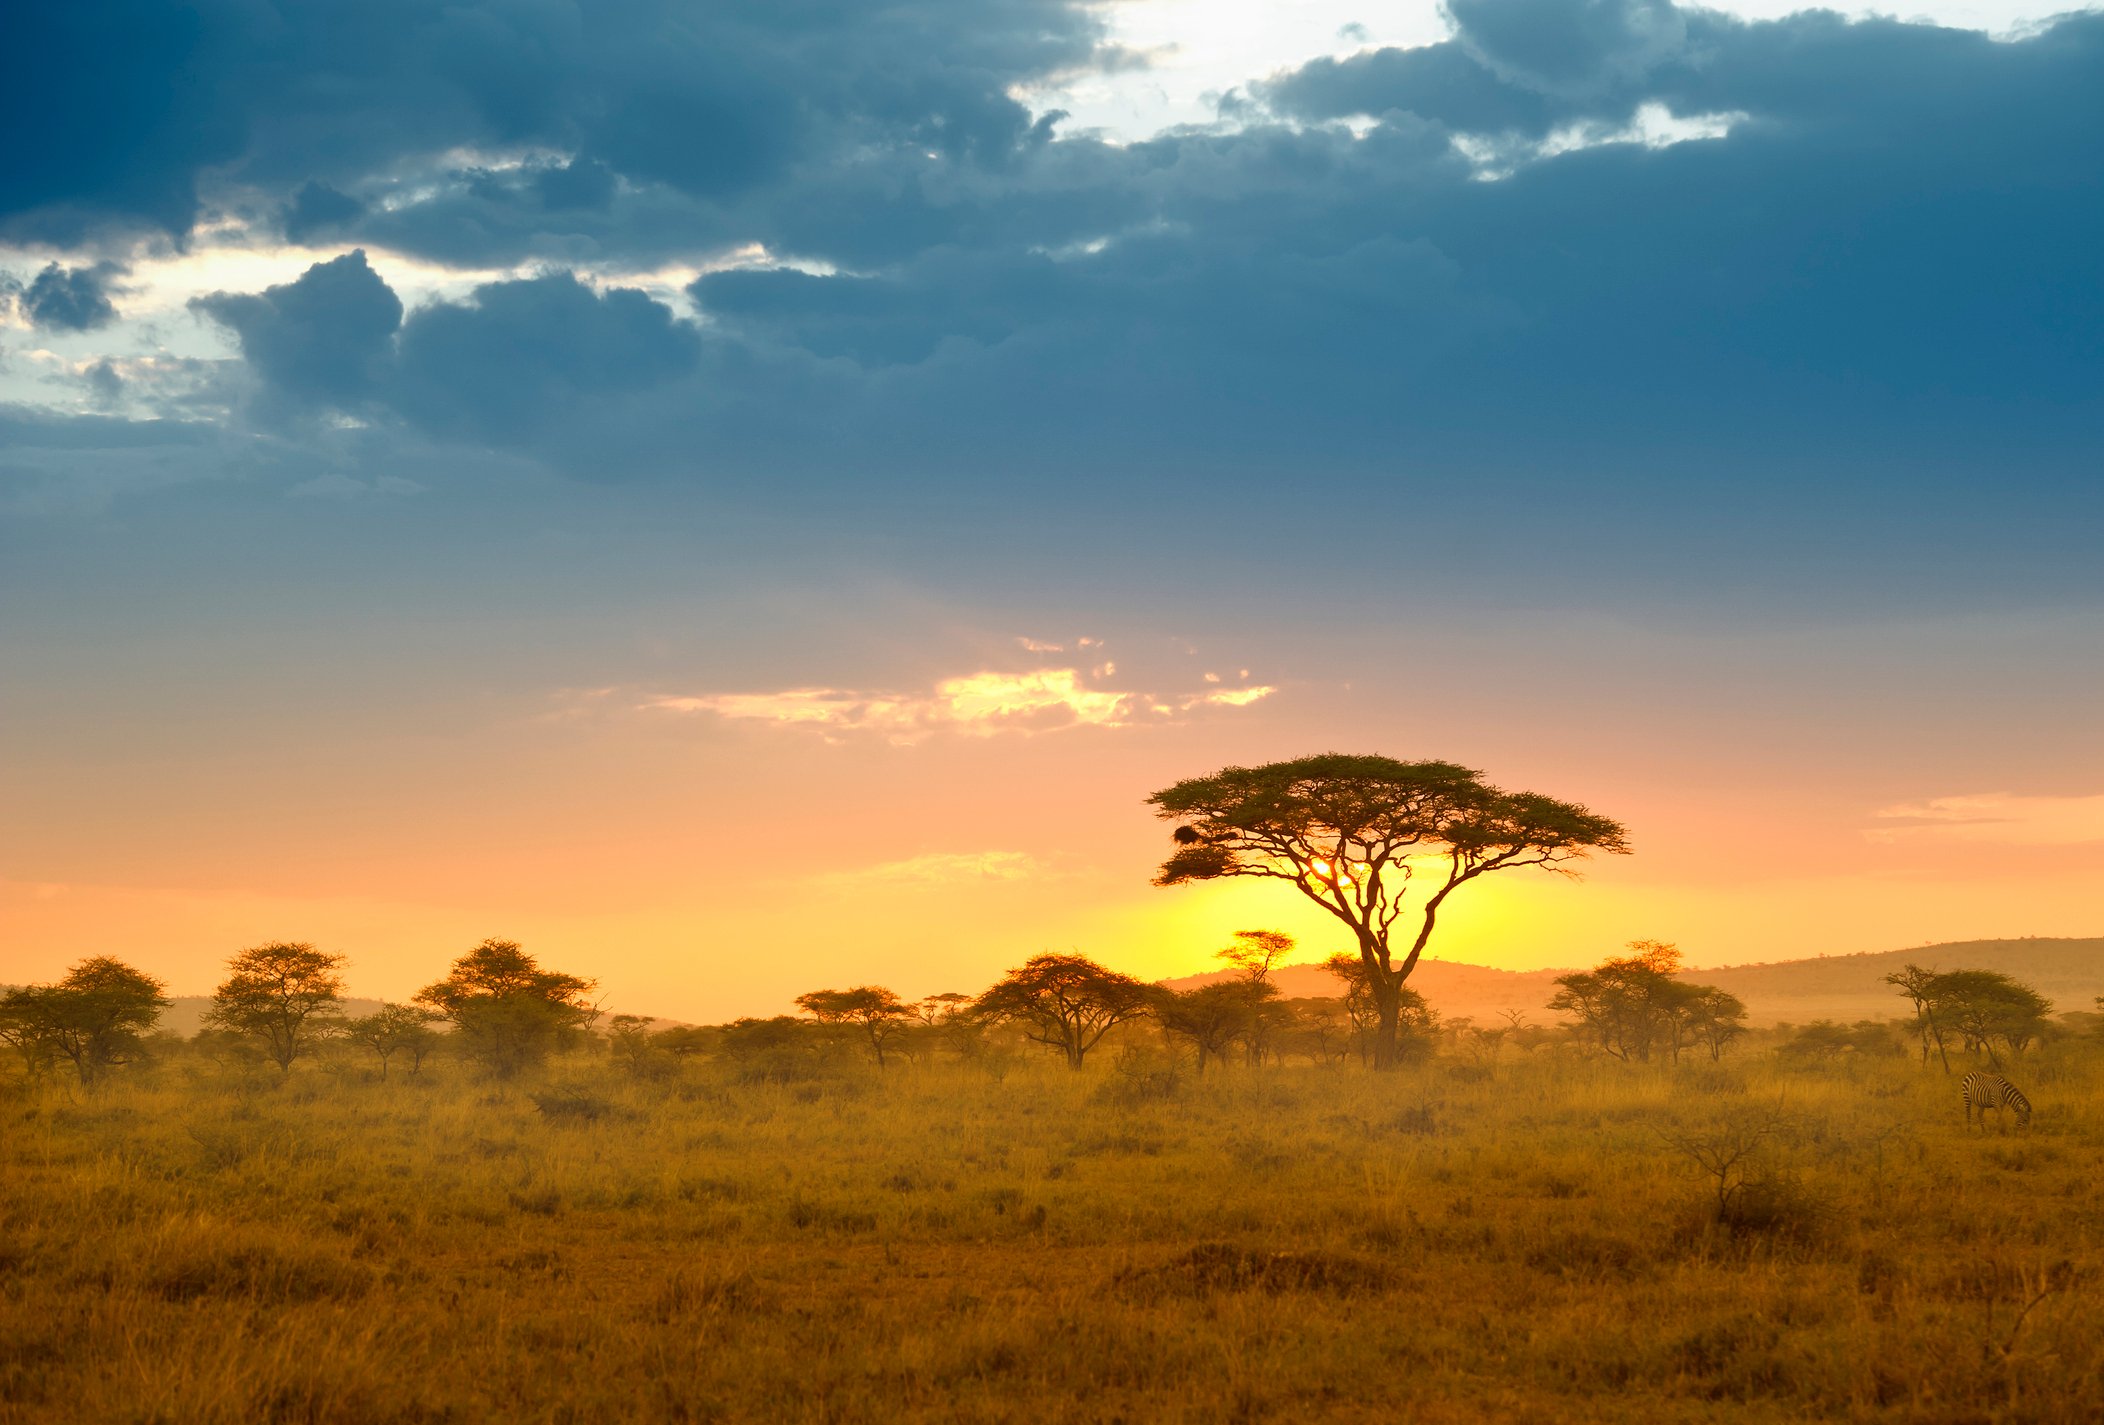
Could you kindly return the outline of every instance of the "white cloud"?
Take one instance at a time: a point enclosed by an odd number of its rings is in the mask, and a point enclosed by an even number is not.
[[[2104,794],[2084,796],[2045,796],[1992,793],[1939,797],[1878,809],[1873,815],[1885,824],[1865,832],[1871,840],[1886,843],[1925,839],[2016,845],[2059,845],[2104,842]]]
[[[1186,692],[1147,692],[1109,685],[1117,665],[1109,659],[1086,672],[1070,667],[1015,671],[987,670],[945,678],[926,691],[870,691],[821,686],[774,691],[652,695],[640,700],[639,711],[705,715],[726,719],[814,729],[830,737],[852,733],[872,733],[911,742],[941,731],[981,736],[1004,732],[1037,733],[1080,727],[1121,728],[1212,708],[1244,708],[1274,693],[1272,686],[1208,687]],[[1100,648],[1100,640],[1083,640]]]

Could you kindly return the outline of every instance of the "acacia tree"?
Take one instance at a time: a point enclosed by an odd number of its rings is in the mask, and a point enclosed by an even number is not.
[[[15,1051],[26,1076],[33,1081],[41,1079],[51,1066],[56,1054],[40,999],[41,991],[36,987],[17,986],[0,991],[0,1041]]]
[[[164,983],[111,957],[99,956],[80,961],[56,984],[16,988],[0,999],[0,1022],[6,1026],[6,1037],[32,1072],[61,1059],[71,1064],[82,1087],[93,1086],[109,1069],[131,1061],[142,1049],[142,1035],[154,1025],[167,1002]]]
[[[1488,873],[1530,867],[1557,870],[1594,851],[1622,854],[1629,850],[1623,826],[1578,805],[1531,793],[1506,792],[1484,782],[1479,772],[1444,761],[1404,762],[1380,756],[1326,754],[1251,768],[1234,767],[1173,785],[1148,798],[1162,818],[1175,821],[1176,849],[1154,881],[1159,887],[1232,876],[1266,877],[1287,882],[1352,930],[1377,1012],[1375,1063],[1389,1068],[1396,1060],[1402,990],[1433,935],[1440,910],[1456,889]],[[1421,873],[1427,882],[1423,896],[1409,896]],[[1414,918],[1397,934],[1398,921],[1414,906]]]
[[[1676,978],[1681,968],[1681,951],[1669,943],[1641,939],[1628,944],[1629,955],[1608,958],[1591,972],[1575,972],[1556,978],[1557,991],[1547,1007],[1574,1016],[1579,1032],[1594,1039],[1606,1053],[1625,1060],[1648,1061],[1661,1048],[1677,1063],[1684,1049],[1699,1044],[1707,1048],[1713,1061],[1745,1030],[1746,1008],[1739,998],[1719,988],[1688,983]]]
[[[1070,1068],[1081,1069],[1086,1056],[1112,1027],[1145,1014],[1150,1006],[1149,986],[1079,955],[1046,954],[1036,955],[979,996],[974,1008],[987,1019],[1018,1024],[1027,1039],[1061,1050]]]
[[[1943,1025],[1937,1020],[1936,972],[1909,963],[1900,970],[1883,976],[1884,982],[1892,986],[1913,1004],[1922,1066],[1926,1067],[1932,1044],[1938,1054],[1945,1072],[1949,1072],[1948,1052],[1943,1036]]]
[[[1237,1036],[1250,1065],[1260,1064],[1266,1055],[1274,1032],[1290,1021],[1293,1015],[1278,1002],[1276,988],[1268,979],[1271,971],[1287,962],[1297,946],[1291,934],[1271,929],[1236,930],[1233,941],[1215,955],[1238,970],[1244,1001],[1243,1021]]]
[[[410,1057],[410,1073],[413,1078],[420,1074],[422,1062],[436,1045],[439,1037],[434,1025],[440,1016],[419,1005],[386,1004],[375,1013],[346,1021],[341,1029],[345,1038],[373,1052],[380,1061],[383,1082],[388,1077],[390,1061],[396,1053],[407,1052]]]
[[[208,1026],[227,1030],[254,1040],[284,1074],[295,1060],[310,1052],[318,1040],[340,1026],[343,955],[321,951],[306,942],[276,942],[242,951],[228,961],[229,977],[218,989],[204,1020]]]
[[[2001,972],[1961,969],[1937,975],[1931,983],[1931,994],[1941,1016],[1951,1025],[1968,1052],[1985,1054],[1993,1068],[2002,1067],[1997,1041],[2014,1056],[2045,1035],[2052,1003],[2034,989]]]
[[[462,1050],[498,1077],[509,1077],[544,1060],[559,1045],[589,1024],[599,1011],[587,998],[594,982],[570,974],[545,969],[517,943],[490,938],[455,962],[447,978],[420,991],[414,998],[452,1022]]]
[[[1275,1027],[1279,1017],[1275,986],[1259,978],[1238,978],[1213,982],[1185,991],[1161,990],[1153,1012],[1166,1033],[1189,1042],[1197,1052],[1197,1068],[1201,1074],[1213,1060],[1225,1060],[1230,1049],[1239,1044],[1252,1059],[1269,1030]]]
[[[1712,1062],[1720,1060],[1726,1047],[1746,1032],[1747,1008],[1738,997],[1723,989],[1712,986],[1690,986],[1696,992],[1681,1007],[1681,1022],[1696,1041],[1708,1049]]]
[[[2001,1059],[1995,1047],[1997,1040],[2015,1055],[2044,1035],[2051,1002],[2030,987],[2001,972],[1962,969],[1939,973],[1910,964],[1883,978],[1914,1004],[1923,1065],[1933,1042],[1946,1073],[1950,1069],[1945,1035],[1955,1036],[1967,1052],[1985,1054],[1993,1066],[2000,1067]]]
[[[879,1068],[886,1066],[888,1045],[906,1032],[913,1016],[910,1007],[888,988],[865,986],[846,990],[818,990],[798,996],[795,1002],[818,1024],[858,1029],[867,1040]]]
[[[1227,962],[1241,972],[1246,979],[1260,983],[1267,981],[1270,970],[1285,962],[1295,948],[1294,938],[1285,932],[1261,929],[1235,931],[1233,943],[1215,953],[1217,958]]]
[[[1608,958],[1590,972],[1572,972],[1555,979],[1557,990],[1547,1007],[1575,1017],[1579,1028],[1609,1054],[1622,1060],[1649,1061],[1655,1048],[1665,1041],[1677,1052],[1676,1020],[1696,990],[1673,979],[1680,966],[1680,953],[1674,945],[1653,941],[1634,941],[1627,947],[1631,954]]]
[[[984,1048],[985,1020],[975,1012],[973,996],[957,992],[942,992],[928,996],[907,1006],[919,1028],[915,1038],[932,1038],[944,1044],[961,1057],[973,1057]]]

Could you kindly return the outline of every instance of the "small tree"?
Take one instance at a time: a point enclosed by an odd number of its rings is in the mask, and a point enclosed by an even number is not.
[[[1150,1001],[1149,989],[1133,978],[1106,968],[1081,955],[1038,954],[979,996],[975,1008],[989,1019],[1017,1024],[1029,1040],[1059,1049],[1072,1069],[1082,1069],[1086,1055],[1112,1027],[1147,1013]]]
[[[639,1078],[647,1077],[655,1055],[649,1017],[629,1014],[614,1014],[605,1031],[611,1060],[633,1076]]]
[[[2045,1035],[2052,1004],[2035,990],[2003,973],[1983,970],[1930,971],[1911,964],[1884,978],[1913,1004],[1924,1066],[1932,1042],[1946,1072],[1950,1072],[1946,1036],[1957,1039],[1967,1053],[1984,1054],[1996,1068],[2002,1064],[1997,1044],[2016,1055]]]
[[[1291,1016],[1291,1041],[1315,1063],[1336,1064],[1353,1052],[1358,1039],[1354,1026],[1341,1000],[1334,998],[1303,998],[1283,1002],[1279,1007]]]
[[[0,992],[0,1040],[16,1053],[26,1077],[33,1081],[41,1079],[54,1064],[57,1052],[50,1035],[47,1016],[39,1002],[40,992],[30,987],[12,987]]]
[[[933,1037],[962,1059],[979,1056],[985,1049],[986,1022],[976,1011],[973,997],[959,992],[943,992],[928,996],[908,1007],[918,1027],[917,1035]]]
[[[1210,983],[1185,991],[1161,991],[1153,1012],[1166,1033],[1191,1044],[1197,1053],[1197,1068],[1202,1074],[1210,1062],[1226,1058],[1230,1050],[1240,1044],[1246,1051],[1260,1043],[1275,1017],[1266,1013],[1276,1009],[1276,987],[1262,980],[1238,978]]]
[[[1236,931],[1232,943],[1216,953],[1216,957],[1232,965],[1252,992],[1245,1024],[1237,1038],[1250,1065],[1260,1064],[1268,1053],[1273,1035],[1293,1018],[1277,1001],[1275,989],[1269,982],[1270,971],[1286,963],[1296,948],[1293,936],[1277,930],[1255,929]],[[1269,990],[1270,994],[1254,993]]]
[[[1283,880],[1352,929],[1377,1011],[1374,1060],[1378,1067],[1395,1064],[1401,1025],[1401,991],[1431,939],[1441,908],[1458,888],[1488,873],[1530,867],[1559,870],[1595,850],[1618,854],[1628,851],[1624,827],[1581,806],[1530,793],[1507,793],[1484,782],[1477,771],[1446,762],[1402,762],[1385,757],[1328,754],[1250,768],[1234,767],[1176,784],[1148,798],[1162,818],[1175,821],[1176,850],[1155,878],[1160,887],[1238,875]],[[1401,938],[1408,944],[1399,957],[1391,941],[1421,872],[1427,888]]]
[[[1720,988],[1708,986],[1689,986],[1696,992],[1679,1007],[1683,1022],[1694,1040],[1706,1048],[1713,1062],[1720,1060],[1726,1048],[1746,1032],[1747,1008],[1738,997]]]
[[[720,1030],[707,1026],[676,1025],[657,1032],[651,1036],[651,1042],[658,1049],[678,1059],[694,1058],[705,1054],[720,1041]]]
[[[111,957],[92,957],[76,964],[58,984],[17,988],[0,999],[0,1025],[5,1025],[6,1037],[33,1073],[61,1059],[70,1064],[83,1088],[99,1082],[110,1069],[135,1060],[143,1051],[143,1039],[167,1004],[164,983]]]
[[[1657,941],[1636,941],[1627,946],[1631,954],[1607,959],[1592,971],[1567,974],[1554,980],[1558,988],[1547,1007],[1575,1018],[1582,1033],[1610,1055],[1626,1060],[1649,1061],[1656,1047],[1675,1044],[1675,1024],[1690,998],[1691,987],[1681,985],[1672,978],[1681,963],[1677,947]]]
[[[733,1064],[739,1077],[750,1082],[788,1081],[810,1073],[820,1066],[827,1047],[818,1029],[808,1021],[785,1015],[763,1019],[743,1017],[719,1028],[719,1044],[724,1057]]]
[[[1940,1014],[1957,1034],[1968,1053],[1984,1054],[1995,1068],[2002,1067],[1997,1043],[2016,1056],[2045,1035],[2052,1003],[2034,989],[2003,973],[1983,970],[1958,970],[1935,976],[1930,988]]]
[[[422,1063],[441,1037],[434,1027],[440,1016],[420,1005],[387,1004],[373,1014],[347,1020],[342,1027],[343,1038],[373,1052],[380,1061],[383,1081],[388,1078],[391,1058],[399,1052],[410,1055],[410,1073],[413,1078],[420,1074]]]
[[[595,1018],[598,1010],[587,999],[594,982],[573,975],[545,969],[515,941],[487,940],[454,963],[448,978],[420,991],[415,999],[453,1023],[461,1050],[498,1077],[509,1077],[539,1064]]]
[[[1845,1025],[1829,1020],[1818,1020],[1798,1028],[1790,1039],[1778,1046],[1778,1054],[1789,1059],[1830,1063],[1847,1056],[1883,1057],[1906,1052],[1894,1039],[1891,1026],[1885,1023],[1867,1020]]]
[[[1912,1004],[1915,1014],[1915,1027],[1920,1046],[1921,1064],[1925,1068],[1932,1045],[1939,1056],[1945,1072],[1949,1072],[1948,1052],[1943,1037],[1943,1025],[1937,1020],[1936,972],[1909,963],[1899,971],[1890,973],[1883,977],[1885,983],[1891,985]]]
[[[879,1068],[887,1064],[887,1047],[904,1034],[912,1021],[911,1011],[896,993],[884,987],[864,986],[846,990],[818,990],[799,996],[795,1002],[818,1024],[858,1031],[866,1040]]]
[[[242,951],[228,961],[229,976],[217,991],[205,1023],[251,1038],[284,1074],[292,1062],[310,1052],[318,1040],[341,1026],[340,1003],[344,955],[321,951],[306,942],[276,942]]]
[[[1237,931],[1231,944],[1216,953],[1216,958],[1227,962],[1241,972],[1246,979],[1259,983],[1266,982],[1272,969],[1285,963],[1295,949],[1295,941],[1291,935],[1275,930],[1254,929]]]

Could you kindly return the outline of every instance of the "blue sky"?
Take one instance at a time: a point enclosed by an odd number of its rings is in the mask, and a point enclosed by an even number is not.
[[[35,137],[0,160],[0,592],[14,812],[0,874],[18,886],[102,886],[100,910],[35,912],[53,956],[123,920],[110,894],[305,894],[235,823],[290,796],[285,772],[240,760],[276,740],[337,749],[301,785],[352,783],[442,723],[472,746],[591,696],[688,698],[725,723],[724,695],[939,688],[944,677],[1072,660],[1082,632],[1123,650],[1072,667],[1205,732],[1151,744],[1163,781],[1193,758],[1359,738],[1401,755],[1466,755],[1609,801],[1642,758],[1719,768],[1720,796],[1792,787],[1837,846],[1874,842],[1878,812],[1955,797],[2045,798],[2063,829],[2104,786],[2094,735],[2104,499],[2104,15],[1950,10],[1938,22],[1593,0],[1454,0],[1444,8],[1079,6],[1045,0],[391,4],[41,6],[24,18],[0,125]],[[1673,872],[1683,889],[1731,862],[1714,797],[1692,812],[1685,776],[1641,794],[1706,850]],[[1125,817],[1154,772],[1109,782],[1108,727],[1082,726],[1066,753]],[[723,758],[841,757],[842,798],[874,795],[862,752],[778,743]],[[869,859],[1007,853],[921,825]],[[2059,850],[2047,903],[2072,907],[2095,853]],[[749,822],[758,812],[702,777],[695,813]],[[569,775],[545,748],[507,791]],[[314,853],[337,871],[378,847],[354,838]],[[510,883],[493,881],[452,909],[493,913]],[[929,776],[970,780],[919,732]],[[1205,703],[1230,686],[1268,687],[1262,703]],[[1865,912],[1851,934],[1915,934]]]

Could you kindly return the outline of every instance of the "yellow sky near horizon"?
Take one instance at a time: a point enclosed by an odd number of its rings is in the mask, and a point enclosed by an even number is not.
[[[901,719],[902,693],[874,720],[847,698],[837,727],[701,708],[674,717],[641,706],[574,716],[500,718],[466,741],[436,743],[423,757],[384,737],[230,757],[169,755],[151,774],[127,766],[130,804],[60,796],[69,769],[54,767],[44,802],[56,815],[41,876],[0,881],[9,979],[48,979],[85,954],[117,953],[187,993],[207,993],[225,956],[266,939],[303,939],[348,954],[353,993],[404,999],[484,936],[518,939],[550,965],[599,979],[610,1008],[701,1022],[785,1011],[802,991],[874,981],[911,995],[980,988],[1032,952],[1075,949],[1147,979],[1201,972],[1238,928],[1288,929],[1310,960],[1349,945],[1334,922],[1281,885],[1248,881],[1156,890],[1148,880],[1170,845],[1143,798],[1178,777],[1336,746],[1435,756],[1462,738],[1334,737],[1335,697],[1302,688],[1228,705],[1171,692],[1131,697],[1130,723],[1114,715],[1083,669],[1074,678],[1018,678],[992,728],[961,728],[954,714]],[[1877,950],[1972,937],[2097,934],[2096,868],[2104,798],[1974,795],[1863,805],[1844,792],[1811,802],[1802,788],[1763,787],[1757,769],[1726,769],[1699,785],[1678,776],[1686,753],[1641,773],[1622,750],[1540,731],[1499,748],[1457,748],[1500,783],[1585,801],[1631,825],[1636,855],[1588,862],[1577,879],[1524,871],[1488,878],[1457,894],[1431,947],[1438,957],[1517,969],[1590,963],[1636,937],[1678,941],[1696,966]],[[1149,706],[1184,706],[1157,726]],[[1074,693],[1073,717],[1047,704]]]
[[[1234,930],[1273,926],[1300,936],[1309,959],[1347,946],[1333,922],[1280,887],[1245,881],[1161,891],[1148,883],[1170,844],[1144,798],[1178,778],[1329,749],[1460,760],[1501,785],[1583,802],[1628,824],[1636,854],[1589,863],[1580,880],[1520,871],[1473,884],[1453,900],[1432,953],[1512,969],[1591,963],[1637,937],[1677,941],[1697,967],[2005,936],[2099,934],[2104,802],[2080,727],[2089,625],[2072,619],[2021,635],[1994,620],[1698,634],[1523,613],[1496,627],[1270,628],[1223,616],[1213,637],[1114,629],[1101,636],[996,633],[948,611],[864,600],[857,610],[882,639],[828,648],[788,622],[742,667],[651,676],[637,651],[721,615],[705,606],[566,623],[524,617],[390,628],[360,649],[265,624],[190,640],[50,643],[9,689],[12,755],[0,783],[0,980],[52,979],[83,955],[119,954],[189,994],[209,991],[226,956],[268,939],[308,940],[348,955],[355,994],[401,999],[485,936],[517,939],[551,965],[599,979],[611,1008],[702,1021],[785,1011],[800,992],[875,981],[909,995],[980,988],[1032,952],[1077,950],[1149,979],[1203,971]],[[1979,674],[1953,693],[1946,668]],[[822,600],[813,626],[852,598]]]

